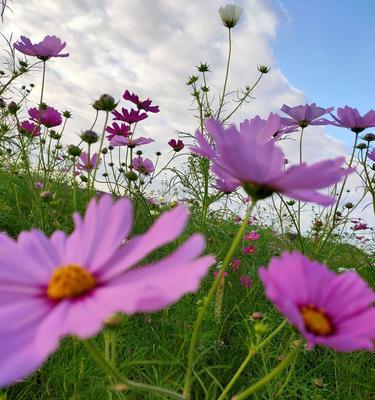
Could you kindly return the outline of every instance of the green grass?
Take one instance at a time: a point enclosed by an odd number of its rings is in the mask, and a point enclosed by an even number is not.
[[[238,249],[237,256],[242,260],[240,269],[237,273],[229,272],[225,282],[223,305],[220,322],[215,321],[213,301],[205,318],[198,342],[194,371],[193,400],[213,400],[217,398],[247,354],[249,343],[255,341],[256,336],[255,327],[258,323],[249,316],[257,310],[265,314],[264,323],[270,333],[283,320],[264,295],[262,286],[257,276],[258,266],[267,264],[272,256],[278,255],[283,251],[298,248],[298,241],[276,235],[268,228],[256,228],[261,234],[256,253],[250,256],[244,255]],[[108,327],[95,339],[98,345],[104,350],[104,336],[117,338],[116,365],[128,378],[142,382],[165,387],[181,392],[185,375],[190,337],[199,304],[207,293],[213,279],[211,272],[204,281],[198,293],[185,296],[180,302],[163,311],[153,314],[142,314],[124,318],[116,327]],[[290,371],[289,367],[277,378],[251,398],[257,399],[356,400],[375,399],[375,359],[372,354],[364,352],[342,354],[318,347],[311,351],[301,350],[289,382],[284,385]],[[0,399],[14,400],[59,399],[128,399],[156,399],[161,397],[142,392],[113,390],[115,383],[98,368],[79,341],[73,338],[64,338],[58,351],[51,356],[42,368],[23,381],[0,392]],[[0,229],[15,237],[22,230],[34,227],[43,228],[48,234],[57,228],[68,232],[72,229],[71,216],[73,205],[69,189],[56,182],[54,201],[47,203],[40,202],[21,176],[0,171]],[[299,336],[289,325],[254,357],[231,391],[231,395],[245,389],[276,366]],[[367,255],[349,245],[332,243],[317,255],[318,260],[326,262],[333,270],[342,267],[354,267],[374,287],[375,272]],[[224,257],[238,226],[229,221],[223,221],[211,215],[203,231],[208,241],[208,253],[215,254],[219,261]],[[134,233],[144,231],[152,222],[152,217],[141,205],[137,205]],[[178,242],[182,241],[199,227],[199,212],[193,210],[188,229]],[[250,289],[241,288],[239,279],[242,274],[251,274],[254,286]],[[148,260],[162,257],[179,243],[175,243],[152,254]],[[86,201],[85,192],[78,192],[79,209],[83,211]],[[313,243],[306,241],[308,251],[313,252]]]

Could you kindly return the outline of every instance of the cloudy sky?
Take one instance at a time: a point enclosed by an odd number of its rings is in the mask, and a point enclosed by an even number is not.
[[[151,97],[162,111],[143,122],[138,134],[155,138],[156,142],[149,150],[167,150],[166,143],[178,131],[194,131],[197,125],[191,106],[188,88],[185,84],[188,75],[196,73],[195,66],[202,61],[210,64],[209,83],[212,93],[219,93],[224,77],[227,52],[227,30],[220,24],[217,9],[224,4],[222,0],[192,0],[188,2],[180,0],[67,0],[60,2],[53,0],[15,0],[9,3],[13,11],[6,13],[5,22],[0,26],[3,34],[17,38],[22,34],[30,37],[33,42],[39,41],[47,34],[55,34],[66,42],[71,57],[48,62],[45,102],[60,109],[70,109],[74,116],[68,128],[65,141],[69,143],[77,142],[80,130],[88,129],[94,116],[90,103],[103,93],[110,93],[119,100],[125,88],[138,93],[141,98]],[[245,106],[231,122],[237,122],[258,114],[265,116],[271,111],[276,111],[285,103],[292,106],[314,101],[323,106],[357,105],[363,113],[373,107],[371,100],[375,91],[373,75],[375,59],[371,40],[375,35],[371,14],[375,13],[375,3],[371,0],[328,2],[321,0],[310,2],[291,0],[237,0],[244,9],[240,24],[233,30],[233,50],[229,89],[234,90],[254,82],[258,75],[257,64],[269,65],[271,70],[254,92],[255,99]],[[348,132],[332,128],[312,128],[307,131],[305,143],[305,159],[311,161],[347,154],[353,136]],[[291,140],[284,145],[287,156],[290,160],[297,159],[296,142]],[[35,101],[41,76],[36,72],[28,80],[36,83]]]

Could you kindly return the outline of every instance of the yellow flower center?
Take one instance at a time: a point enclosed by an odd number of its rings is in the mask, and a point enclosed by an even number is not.
[[[58,301],[66,298],[70,299],[78,297],[91,290],[96,286],[96,281],[89,271],[76,264],[68,264],[68,265],[59,267],[55,269],[47,287],[47,295],[50,299]]]
[[[325,314],[323,310],[319,310],[312,306],[306,306],[301,309],[302,315],[306,328],[311,332],[318,335],[325,336],[330,335],[333,331],[333,329],[329,318]]]

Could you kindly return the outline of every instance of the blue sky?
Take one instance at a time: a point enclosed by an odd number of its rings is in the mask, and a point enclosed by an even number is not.
[[[315,102],[322,106],[342,106],[346,104],[357,108],[362,112],[366,112],[375,106],[375,27],[374,21],[375,11],[375,0],[361,0],[357,1],[347,0],[334,1],[320,0],[309,1],[291,0],[272,0],[280,13],[280,21],[277,37],[273,44],[273,49],[281,69],[292,85],[303,91],[310,102]],[[344,135],[342,131],[334,128],[327,128],[327,132],[349,143],[352,139],[348,133]]]

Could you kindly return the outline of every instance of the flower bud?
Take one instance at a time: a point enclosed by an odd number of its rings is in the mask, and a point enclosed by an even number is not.
[[[72,113],[69,111],[67,110],[63,112],[63,116],[67,119],[68,119],[72,117]]]
[[[49,136],[53,139],[57,140],[61,138],[61,134],[58,133],[54,130],[50,130],[49,132]]]
[[[231,4],[228,4],[224,7],[220,7],[219,12],[220,17],[225,27],[229,28],[230,29],[237,25],[240,19],[242,12],[242,7]]]
[[[348,209],[350,209],[354,207],[353,203],[349,202],[345,204],[345,207]]]
[[[49,191],[45,191],[40,193],[40,197],[42,200],[42,201],[46,202],[50,202],[53,198],[53,193]]]
[[[127,175],[125,175],[128,180],[131,181],[136,181],[138,177],[136,173],[133,171],[129,171],[129,172],[125,174]]]
[[[265,322],[259,322],[255,324],[254,327],[255,332],[261,335],[265,333],[269,330],[269,325],[264,323]]]
[[[88,182],[88,180],[86,176],[82,175],[80,175],[80,178],[82,182]]]
[[[296,203],[294,200],[289,200],[288,202],[287,200],[287,205],[292,206]]]
[[[194,75],[191,76],[190,75],[186,84],[189,86],[189,85],[193,85],[197,80],[198,82],[199,77]]]
[[[355,147],[358,149],[362,150],[367,148],[367,145],[364,143],[360,143]]]
[[[95,132],[91,130],[87,130],[83,132],[80,137],[81,137],[82,140],[87,143],[90,144],[96,143],[98,140],[98,134]]]
[[[18,110],[19,110],[19,106],[13,101],[11,101],[8,105],[8,110],[10,114],[16,115]]]
[[[156,154],[156,156],[159,156],[157,157],[161,156],[161,152],[159,151],[157,151]]]
[[[257,67],[258,71],[262,73],[262,74],[266,74],[270,71],[270,67],[263,65],[258,65]]]
[[[103,148],[101,151],[101,153],[105,155],[106,154],[108,153],[108,149],[107,148]]]
[[[375,134],[373,133],[368,133],[364,135],[363,139],[366,141],[371,142],[375,140]]]
[[[136,155],[141,156],[143,154],[142,150],[137,150],[136,153]]]
[[[74,157],[79,157],[81,154],[82,150],[77,146],[73,145],[69,145],[68,148],[68,154]]]
[[[0,108],[5,108],[6,107],[6,103],[3,98],[0,98]]]
[[[256,320],[260,320],[264,318],[264,317],[263,313],[259,312],[253,312],[251,315],[252,319]]]
[[[209,67],[207,63],[203,63],[201,62],[199,66],[197,66],[198,71],[201,72],[209,72]]]
[[[101,111],[105,111],[109,112],[114,110],[117,106],[118,103],[116,103],[113,97],[107,94],[104,94],[100,96],[99,100],[96,100],[93,104],[94,109]]]

